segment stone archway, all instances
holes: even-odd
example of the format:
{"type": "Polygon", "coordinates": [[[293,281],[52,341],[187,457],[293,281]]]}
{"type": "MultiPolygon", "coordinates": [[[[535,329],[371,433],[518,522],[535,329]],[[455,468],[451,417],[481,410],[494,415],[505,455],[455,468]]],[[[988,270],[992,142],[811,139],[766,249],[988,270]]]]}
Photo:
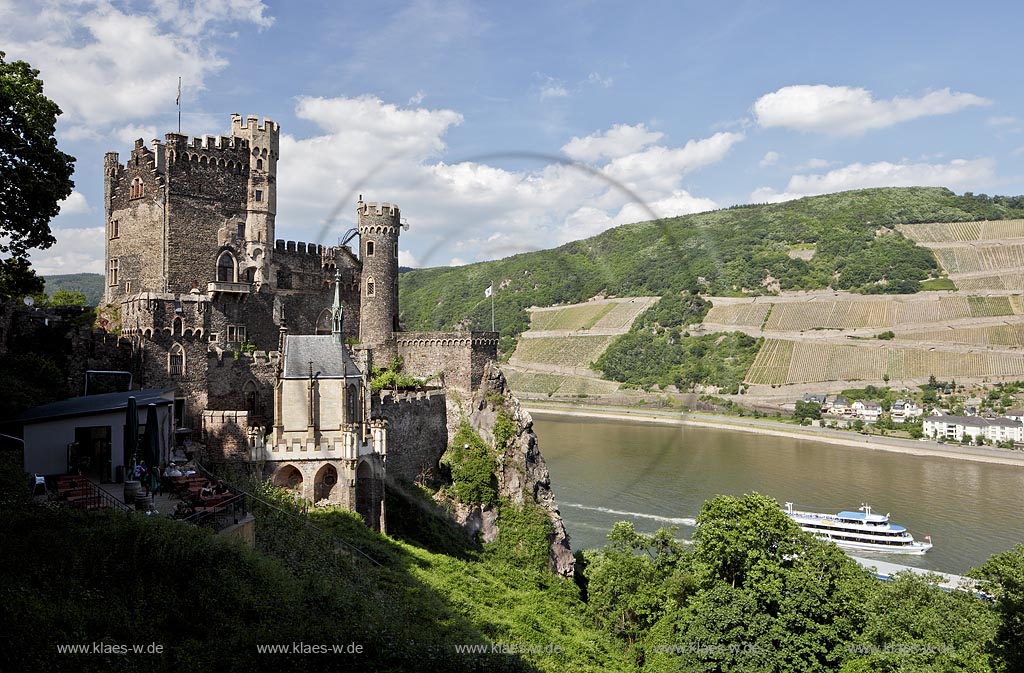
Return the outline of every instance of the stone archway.
{"type": "Polygon", "coordinates": [[[303,477],[301,471],[293,465],[288,464],[281,467],[276,470],[271,480],[272,484],[290,491],[295,495],[302,497],[304,496],[303,487],[303,477]]]}
{"type": "Polygon", "coordinates": [[[338,472],[334,465],[327,463],[322,466],[317,472],[314,478],[314,492],[313,503],[319,503],[326,501],[329,503],[335,503],[340,500],[339,495],[341,490],[338,484],[338,472]]]}

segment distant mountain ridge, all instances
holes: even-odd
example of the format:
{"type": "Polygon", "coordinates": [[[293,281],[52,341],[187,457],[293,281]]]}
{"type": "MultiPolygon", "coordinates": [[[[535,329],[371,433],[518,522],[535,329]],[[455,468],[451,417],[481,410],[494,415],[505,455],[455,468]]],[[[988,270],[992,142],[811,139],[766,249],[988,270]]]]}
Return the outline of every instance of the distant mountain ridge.
{"type": "Polygon", "coordinates": [[[407,329],[448,330],[458,327],[491,329],[491,304],[483,292],[493,281],[495,325],[507,340],[528,329],[527,307],[577,303],[599,295],[618,296],[664,295],[685,290],[716,295],[771,294],[776,290],[836,288],[865,293],[911,293],[920,290],[920,282],[942,274],[932,251],[917,245],[894,229],[897,224],[1011,219],[1024,217],[1024,197],[992,197],[967,193],[961,196],[945,188],[869,188],[772,204],[748,205],[615,227],[593,237],[557,247],[464,266],[420,269],[400,275],[400,314],[407,329]]]}
{"type": "Polygon", "coordinates": [[[95,273],[78,273],[74,274],[67,274],[42,276],[45,283],[45,293],[51,296],[60,289],[83,292],[90,306],[97,306],[102,299],[104,275],[95,273]]]}

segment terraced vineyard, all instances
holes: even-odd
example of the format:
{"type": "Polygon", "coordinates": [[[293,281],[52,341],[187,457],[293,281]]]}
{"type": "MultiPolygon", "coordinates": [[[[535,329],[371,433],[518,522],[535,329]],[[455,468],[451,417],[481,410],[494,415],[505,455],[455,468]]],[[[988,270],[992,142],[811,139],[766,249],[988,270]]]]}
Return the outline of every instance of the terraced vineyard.
{"type": "Polygon", "coordinates": [[[959,277],[955,281],[958,288],[963,291],[999,290],[1024,291],[1024,273],[1019,272],[991,275],[959,277]]]}
{"type": "Polygon", "coordinates": [[[971,222],[908,224],[898,225],[897,229],[907,237],[919,243],[967,242],[972,241],[1024,237],[1024,219],[971,222]]]}
{"type": "Polygon", "coordinates": [[[817,329],[845,330],[867,328],[889,328],[901,325],[934,322],[946,322],[951,320],[1015,315],[1023,312],[1020,303],[1010,301],[1017,298],[999,296],[993,297],[938,296],[929,299],[892,300],[883,298],[858,301],[836,301],[784,302],[775,304],[764,328],[771,331],[803,331],[817,329]]]}
{"type": "Polygon", "coordinates": [[[531,330],[536,331],[565,330],[570,331],[585,330],[593,328],[628,329],[638,314],[650,306],[657,298],[639,297],[586,303],[569,306],[531,310],[531,330]]]}
{"type": "Polygon", "coordinates": [[[826,381],[881,380],[885,374],[892,379],[907,379],[924,380],[933,375],[941,379],[960,379],[990,377],[1024,377],[1024,355],[1012,356],[1003,353],[942,351],[895,347],[861,346],[768,340],[762,348],[749,371],[746,380],[750,383],[776,384],[822,382],[826,381]]]}
{"type": "Polygon", "coordinates": [[[517,392],[552,395],[571,396],[577,396],[584,395],[588,396],[607,395],[616,392],[620,387],[619,383],[589,377],[542,373],[520,370],[513,367],[506,367],[504,371],[509,385],[517,392]]]}
{"type": "Polygon", "coordinates": [[[772,303],[742,303],[740,304],[730,304],[712,307],[706,316],[704,322],[718,325],[743,326],[758,328],[763,324],[772,308],[772,303]]]}
{"type": "Polygon", "coordinates": [[[787,382],[792,361],[794,342],[784,340],[768,339],[763,344],[750,368],[746,377],[747,382],[757,384],[778,384],[787,382]]]}
{"type": "Polygon", "coordinates": [[[967,344],[984,346],[989,345],[997,346],[1024,347],[1024,324],[1005,325],[978,327],[966,327],[950,328],[897,334],[896,339],[901,340],[967,344]]]}
{"type": "Polygon", "coordinates": [[[941,266],[950,274],[972,273],[988,271],[998,271],[1009,268],[1024,267],[1024,244],[1015,244],[966,246],[946,248],[935,248],[933,252],[941,266]]]}
{"type": "Polygon", "coordinates": [[[607,348],[617,337],[616,335],[602,335],[598,336],[575,336],[528,338],[521,338],[515,352],[510,360],[511,364],[536,364],[588,368],[607,348]]]}

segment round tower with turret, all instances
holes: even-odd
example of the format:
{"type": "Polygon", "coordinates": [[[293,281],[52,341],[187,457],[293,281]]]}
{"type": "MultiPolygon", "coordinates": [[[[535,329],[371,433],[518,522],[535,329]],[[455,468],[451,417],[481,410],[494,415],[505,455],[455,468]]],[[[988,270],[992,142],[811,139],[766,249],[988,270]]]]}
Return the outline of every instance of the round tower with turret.
{"type": "Polygon", "coordinates": [[[382,367],[387,366],[397,354],[394,333],[399,330],[398,319],[398,242],[401,225],[400,210],[396,204],[368,202],[364,204],[361,195],[357,205],[357,220],[360,239],[361,278],[359,338],[361,344],[374,349],[374,360],[382,367]]]}
{"type": "Polygon", "coordinates": [[[275,242],[276,192],[276,167],[279,155],[279,124],[265,118],[261,125],[257,117],[251,115],[244,119],[240,114],[231,114],[231,136],[247,139],[249,146],[249,175],[247,197],[247,210],[244,236],[247,255],[253,268],[250,274],[259,287],[269,282],[270,264],[275,242]]]}

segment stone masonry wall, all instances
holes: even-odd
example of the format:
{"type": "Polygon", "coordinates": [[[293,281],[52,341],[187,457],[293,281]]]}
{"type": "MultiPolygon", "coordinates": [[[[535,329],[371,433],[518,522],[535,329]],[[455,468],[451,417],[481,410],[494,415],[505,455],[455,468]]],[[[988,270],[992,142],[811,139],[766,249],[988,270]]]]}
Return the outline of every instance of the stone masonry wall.
{"type": "Polygon", "coordinates": [[[480,386],[486,364],[497,357],[497,334],[490,332],[431,332],[427,333],[398,333],[397,338],[398,351],[403,360],[405,372],[416,376],[425,377],[443,372],[445,386],[454,388],[468,394],[480,386]]]}
{"type": "Polygon", "coordinates": [[[390,394],[373,396],[372,417],[386,419],[389,445],[386,466],[388,478],[411,482],[420,481],[432,481],[438,478],[438,462],[448,443],[446,400],[444,390],[435,390],[424,393],[402,393],[396,397],[390,394]]]}

